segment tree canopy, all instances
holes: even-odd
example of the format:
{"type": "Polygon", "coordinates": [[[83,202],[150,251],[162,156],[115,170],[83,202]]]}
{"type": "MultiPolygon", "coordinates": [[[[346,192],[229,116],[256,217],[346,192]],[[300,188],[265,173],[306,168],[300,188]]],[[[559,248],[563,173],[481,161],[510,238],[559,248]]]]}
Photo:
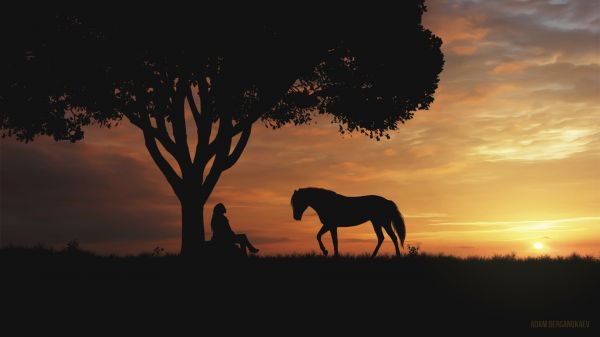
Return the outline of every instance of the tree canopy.
{"type": "Polygon", "coordinates": [[[244,151],[254,123],[259,120],[272,128],[309,122],[317,115],[328,115],[341,132],[362,132],[378,140],[413,116],[414,111],[428,108],[433,101],[443,63],[441,40],[420,24],[425,7],[422,0],[403,0],[390,5],[304,2],[282,5],[263,3],[239,4],[218,2],[194,6],[169,2],[168,6],[112,3],[58,6],[54,4],[4,11],[0,29],[4,51],[0,56],[0,127],[3,135],[27,142],[40,135],[48,135],[57,140],[79,141],[84,137],[83,126],[94,124],[110,127],[125,119],[142,130],[146,147],[182,204],[182,253],[191,252],[204,243],[203,208],[223,172],[233,166],[244,151]],[[197,134],[195,150],[189,146],[187,123],[195,123],[197,134]],[[179,173],[163,152],[168,152],[179,166],[179,173]]]}
{"type": "Polygon", "coordinates": [[[1,27],[4,47],[1,58],[0,125],[4,135],[13,136],[22,141],[30,141],[39,135],[49,135],[58,140],[79,141],[83,136],[82,126],[90,124],[112,125],[125,117],[135,124],[142,123],[146,115],[170,120],[181,101],[172,98],[177,95],[190,95],[200,89],[201,110],[211,111],[215,123],[224,111],[232,116],[234,133],[239,133],[245,125],[261,118],[268,126],[276,128],[288,123],[304,124],[318,114],[328,114],[343,132],[361,131],[379,139],[413,116],[414,111],[428,108],[433,101],[443,63],[441,40],[421,25],[421,17],[426,8],[422,0],[405,0],[391,4],[323,4],[302,2],[290,6],[267,4],[227,4],[192,7],[176,3],[166,8],[150,5],[111,5],[76,7],[20,8],[5,12],[1,27]]]}

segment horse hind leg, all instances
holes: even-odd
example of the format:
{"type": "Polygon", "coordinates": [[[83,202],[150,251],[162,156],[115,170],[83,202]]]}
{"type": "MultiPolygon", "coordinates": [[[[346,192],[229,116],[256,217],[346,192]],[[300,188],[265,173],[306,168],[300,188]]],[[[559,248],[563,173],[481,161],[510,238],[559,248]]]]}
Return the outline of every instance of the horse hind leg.
{"type": "Polygon", "coordinates": [[[328,254],[328,252],[325,247],[321,239],[322,235],[326,233],[329,229],[324,226],[323,225],[317,234],[317,238],[320,248],[325,256],[329,255],[328,254]]]}
{"type": "Polygon", "coordinates": [[[386,232],[393,242],[395,247],[396,255],[396,256],[400,256],[400,251],[397,237],[392,228],[390,222],[387,222],[384,228],[386,232]]]}
{"type": "Polygon", "coordinates": [[[373,223],[373,227],[377,236],[377,238],[378,242],[374,251],[372,255],[372,257],[376,257],[377,254],[382,243],[384,239],[384,235],[382,231],[382,227],[380,223],[373,223]]]}

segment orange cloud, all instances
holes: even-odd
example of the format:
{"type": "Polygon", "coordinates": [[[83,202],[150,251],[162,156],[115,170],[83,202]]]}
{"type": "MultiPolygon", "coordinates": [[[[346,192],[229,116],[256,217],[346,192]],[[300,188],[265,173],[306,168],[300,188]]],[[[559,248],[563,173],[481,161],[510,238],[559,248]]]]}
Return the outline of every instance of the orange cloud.
{"type": "Polygon", "coordinates": [[[519,61],[512,61],[514,62],[510,62],[502,63],[496,66],[492,71],[493,74],[506,74],[522,72],[524,70],[530,66],[527,62],[519,61]]]}
{"type": "Polygon", "coordinates": [[[459,55],[471,55],[477,51],[480,43],[489,33],[490,29],[482,25],[485,23],[486,16],[480,13],[468,12],[463,16],[457,17],[444,13],[442,9],[437,6],[431,6],[424,19],[425,26],[441,37],[444,43],[444,50],[452,52],[459,55]]]}

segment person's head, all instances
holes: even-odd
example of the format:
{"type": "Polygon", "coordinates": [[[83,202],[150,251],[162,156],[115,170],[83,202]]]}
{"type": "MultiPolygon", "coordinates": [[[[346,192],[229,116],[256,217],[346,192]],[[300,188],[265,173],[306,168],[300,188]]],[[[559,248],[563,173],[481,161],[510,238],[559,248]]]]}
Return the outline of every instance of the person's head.
{"type": "Polygon", "coordinates": [[[226,213],[226,209],[224,205],[221,203],[219,203],[214,206],[213,214],[222,214],[226,213]]]}

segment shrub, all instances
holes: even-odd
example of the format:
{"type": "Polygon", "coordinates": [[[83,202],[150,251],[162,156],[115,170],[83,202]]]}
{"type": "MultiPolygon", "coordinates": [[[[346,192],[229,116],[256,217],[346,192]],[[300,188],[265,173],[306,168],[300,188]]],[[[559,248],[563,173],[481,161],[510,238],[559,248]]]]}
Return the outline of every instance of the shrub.
{"type": "Polygon", "coordinates": [[[74,239],[67,242],[65,250],[68,253],[77,253],[81,251],[79,242],[75,239],[74,239]]]}
{"type": "Polygon", "coordinates": [[[408,245],[408,252],[409,256],[418,256],[419,254],[419,246],[408,245]]]}

